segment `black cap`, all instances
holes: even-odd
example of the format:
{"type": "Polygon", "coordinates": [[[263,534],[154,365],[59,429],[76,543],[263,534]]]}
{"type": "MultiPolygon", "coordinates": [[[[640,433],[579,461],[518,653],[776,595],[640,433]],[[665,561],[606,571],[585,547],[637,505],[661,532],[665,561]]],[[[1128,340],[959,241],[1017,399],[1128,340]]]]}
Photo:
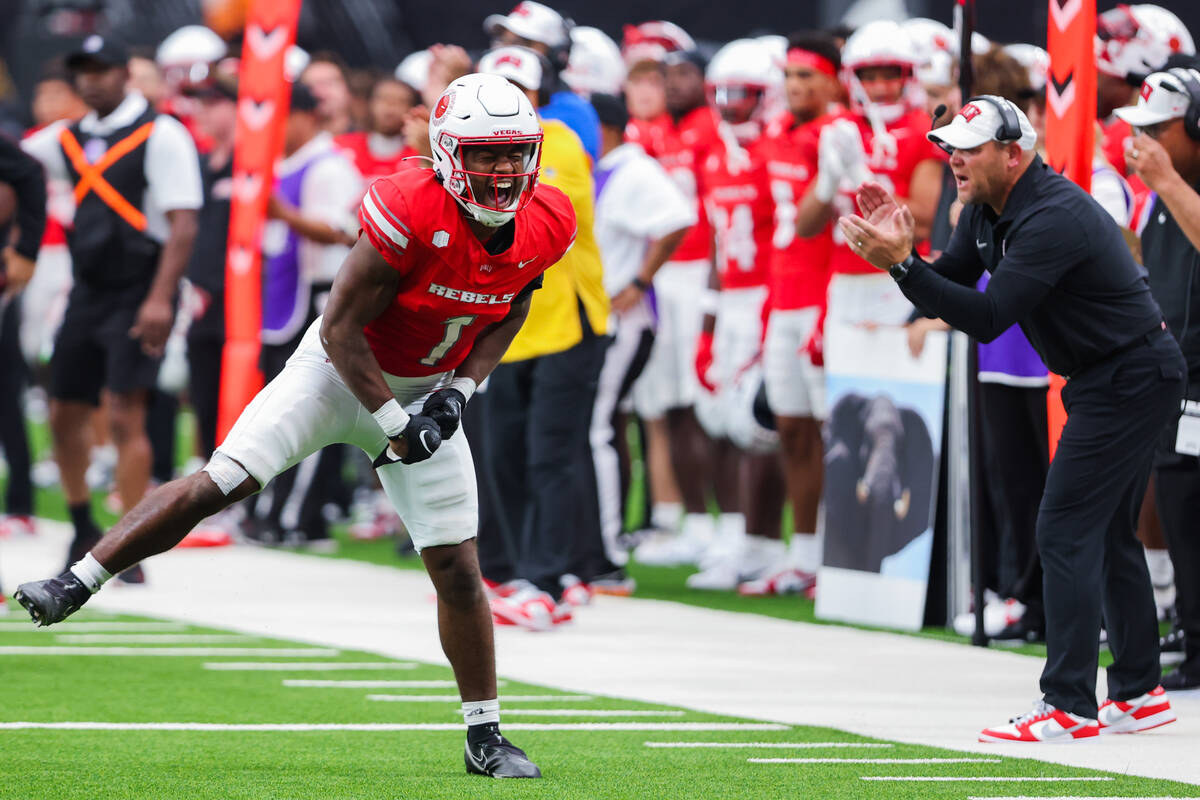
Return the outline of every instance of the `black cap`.
{"type": "Polygon", "coordinates": [[[216,76],[200,83],[184,84],[180,90],[183,95],[200,99],[224,99],[236,102],[238,98],[238,83],[236,77],[216,76]]]}
{"type": "Polygon", "coordinates": [[[96,35],[85,38],[79,49],[68,56],[65,63],[69,70],[74,71],[81,69],[89,64],[98,64],[105,67],[121,67],[126,66],[129,59],[128,50],[119,42],[96,35]]]}
{"type": "Polygon", "coordinates": [[[290,107],[292,111],[312,112],[317,109],[318,101],[309,88],[301,82],[298,81],[292,84],[291,100],[290,107]]]}
{"type": "Polygon", "coordinates": [[[597,114],[601,125],[621,129],[625,128],[629,120],[629,114],[624,100],[616,95],[597,93],[591,95],[590,101],[597,114]]]}
{"type": "Polygon", "coordinates": [[[708,62],[703,53],[698,49],[692,49],[671,51],[665,55],[663,61],[666,66],[670,66],[685,63],[690,63],[696,66],[700,71],[702,75],[705,73],[708,62]]]}

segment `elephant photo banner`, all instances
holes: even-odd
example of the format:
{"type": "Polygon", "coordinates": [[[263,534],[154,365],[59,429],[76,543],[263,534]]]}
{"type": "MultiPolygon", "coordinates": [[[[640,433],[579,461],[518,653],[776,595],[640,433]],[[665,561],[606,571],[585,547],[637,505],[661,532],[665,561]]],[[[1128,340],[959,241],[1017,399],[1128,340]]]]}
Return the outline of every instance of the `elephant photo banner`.
{"type": "Polygon", "coordinates": [[[928,333],[919,357],[912,357],[904,328],[885,326],[871,328],[842,324],[827,324],[825,335],[825,363],[829,413],[825,426],[824,540],[822,564],[818,572],[816,611],[817,618],[917,631],[923,622],[932,547],[934,511],[940,457],[948,340],[945,332],[928,333]]]}

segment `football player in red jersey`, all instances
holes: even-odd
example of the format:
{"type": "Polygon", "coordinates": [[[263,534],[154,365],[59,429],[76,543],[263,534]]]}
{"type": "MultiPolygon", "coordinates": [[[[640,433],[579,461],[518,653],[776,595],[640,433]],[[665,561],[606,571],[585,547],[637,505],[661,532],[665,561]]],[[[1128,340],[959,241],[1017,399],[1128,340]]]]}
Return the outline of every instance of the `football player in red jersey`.
{"type": "Polygon", "coordinates": [[[324,446],[338,442],[356,444],[374,458],[380,480],[407,527],[437,591],[440,638],[458,681],[468,733],[465,757],[468,771],[495,777],[541,777],[538,768],[500,734],[491,619],[476,558],[477,490],[467,438],[456,434],[464,404],[499,361],[523,321],[542,273],[561,258],[574,240],[575,212],[561,191],[537,183],[542,132],[533,108],[523,93],[499,76],[469,75],[452,82],[432,111],[430,129],[435,170],[405,170],[376,182],[364,197],[360,214],[362,233],[338,273],[324,317],[315,321],[285,369],[253,399],[203,471],[159,487],[134,508],[86,556],[58,577],[24,584],[16,596],[40,626],[59,622],[82,605],[111,575],[175,545],[198,521],[261,489],[274,475],[324,446]]]}
{"type": "MultiPolygon", "coordinates": [[[[942,155],[924,136],[929,127],[929,118],[915,103],[917,86],[914,72],[918,59],[907,35],[895,22],[879,21],[866,24],[850,37],[842,53],[842,77],[850,92],[851,112],[825,126],[820,136],[818,174],[798,210],[797,233],[806,237],[822,234],[833,214],[854,213],[854,191],[865,179],[880,181],[909,207],[916,221],[917,241],[928,238],[942,187],[942,155]]],[[[898,289],[848,248],[839,228],[832,231],[831,277],[828,295],[827,324],[904,324],[913,307],[898,289]]]]}
{"type": "Polygon", "coordinates": [[[687,578],[689,588],[731,590],[742,580],[756,579],[781,567],[785,551],[780,536],[784,478],[774,453],[750,453],[734,445],[728,423],[743,409],[734,408],[734,400],[744,395],[736,389],[757,361],[760,352],[774,228],[774,208],[766,164],[760,149],[769,94],[783,84],[780,66],[768,43],[751,38],[732,41],[715,54],[706,72],[713,105],[720,115],[720,143],[709,154],[702,167],[703,196],[715,242],[711,285],[719,288],[715,303],[704,318],[696,356],[697,379],[701,386],[695,405],[696,416],[713,441],[716,480],[713,488],[721,510],[714,542],[700,558],[701,571],[687,578]]]}
{"type": "Polygon", "coordinates": [[[842,92],[837,80],[841,52],[832,36],[815,31],[791,35],[783,67],[788,112],[770,125],[762,144],[775,206],[775,229],[771,248],[769,314],[763,350],[763,372],[768,402],[775,415],[794,527],[788,554],[782,569],[739,587],[744,594],[769,594],[804,591],[811,586],[821,557],[816,536],[817,513],[822,491],[823,457],[821,422],[826,413],[823,369],[809,350],[825,305],[832,234],[828,225],[814,237],[796,236],[797,206],[816,174],[820,128],[831,119],[826,113],[842,92]]]}
{"type": "Polygon", "coordinates": [[[376,179],[390,175],[405,166],[417,166],[417,160],[404,163],[405,158],[418,155],[417,151],[406,145],[403,136],[404,123],[409,112],[418,102],[415,90],[400,80],[388,75],[377,80],[371,88],[368,108],[371,130],[350,132],[335,137],[335,144],[348,153],[368,186],[376,179]]]}
{"type": "Polygon", "coordinates": [[[653,283],[659,319],[657,335],[646,367],[634,390],[634,408],[647,424],[651,464],[661,464],[655,457],[656,449],[667,445],[671,465],[681,494],[685,513],[680,535],[646,541],[634,555],[645,564],[670,565],[695,562],[713,540],[713,521],[706,508],[706,491],[712,482],[708,469],[710,442],[696,420],[693,408],[698,389],[694,366],[696,344],[703,312],[701,305],[709,280],[712,231],[704,214],[702,176],[704,163],[719,141],[716,115],[706,101],[703,58],[694,50],[678,50],[665,55],[665,89],[669,122],[651,128],[647,139],[639,140],[649,155],[656,158],[688,198],[696,198],[699,219],[668,261],[655,275],[653,283]]]}

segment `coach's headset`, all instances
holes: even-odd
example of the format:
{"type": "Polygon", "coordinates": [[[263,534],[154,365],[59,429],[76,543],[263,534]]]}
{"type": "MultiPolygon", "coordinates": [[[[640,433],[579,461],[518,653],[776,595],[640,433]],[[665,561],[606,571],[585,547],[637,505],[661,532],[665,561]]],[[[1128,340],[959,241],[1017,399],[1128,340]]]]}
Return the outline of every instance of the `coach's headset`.
{"type": "MultiPolygon", "coordinates": [[[[980,95],[969,98],[963,106],[976,102],[982,102],[990,104],[997,109],[1001,118],[1001,124],[994,137],[998,141],[1007,143],[1019,141],[1023,134],[1020,121],[1012,105],[1007,101],[986,95],[980,95]]],[[[941,104],[934,111],[932,122],[934,124],[949,109],[945,104],[941,104]]],[[[1193,80],[1197,93],[1195,97],[1200,98],[1200,84],[1193,80]]]]}
{"type": "MultiPolygon", "coordinates": [[[[1200,141],[1200,82],[1193,75],[1191,71],[1185,68],[1174,68],[1167,71],[1167,74],[1173,77],[1182,85],[1183,89],[1180,93],[1186,94],[1189,99],[1189,105],[1183,117],[1185,133],[1194,141],[1200,141]]],[[[1164,88],[1175,88],[1170,85],[1164,88]]]]}

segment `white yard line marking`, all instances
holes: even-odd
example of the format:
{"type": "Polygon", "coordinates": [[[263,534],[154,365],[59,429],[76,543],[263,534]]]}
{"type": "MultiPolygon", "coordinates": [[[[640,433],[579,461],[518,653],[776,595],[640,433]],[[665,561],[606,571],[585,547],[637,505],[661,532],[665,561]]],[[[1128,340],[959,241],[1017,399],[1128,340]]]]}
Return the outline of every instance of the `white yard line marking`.
{"type": "Polygon", "coordinates": [[[35,627],[30,620],[22,622],[0,622],[0,632],[43,632],[48,633],[81,632],[182,632],[188,629],[189,625],[178,623],[148,622],[74,622],[70,621],[62,623],[52,631],[35,627]]]}
{"type": "Polygon", "coordinates": [[[259,641],[260,637],[246,636],[235,634],[182,634],[156,633],[134,634],[117,633],[77,634],[63,633],[57,635],[57,641],[67,644],[226,644],[259,641]]]}
{"type": "Polygon", "coordinates": [[[683,716],[688,712],[681,710],[633,710],[611,709],[504,709],[503,714],[507,716],[519,715],[534,716],[569,716],[592,717],[644,717],[683,716]]]}
{"type": "Polygon", "coordinates": [[[716,742],[649,742],[644,742],[644,746],[654,748],[759,748],[798,749],[853,748],[892,748],[893,744],[883,743],[822,742],[804,742],[800,743],[778,742],[760,742],[738,743],[716,742]]]}
{"type": "MultiPolygon", "coordinates": [[[[435,695],[412,695],[369,694],[366,699],[372,701],[395,702],[460,702],[460,696],[455,694],[435,695]]],[[[515,702],[576,702],[593,700],[594,696],[586,695],[501,695],[499,699],[502,703],[515,702]]],[[[505,709],[504,714],[510,713],[510,709],[505,709]]]]}
{"type": "Polygon", "coordinates": [[[975,763],[1001,763],[1002,759],[974,758],[747,758],[748,763],[769,764],[849,764],[853,763],[864,764],[952,764],[975,763]]]}
{"type": "Polygon", "coordinates": [[[27,656],[32,655],[61,656],[65,655],[159,657],[165,656],[236,657],[262,656],[275,657],[335,657],[341,654],[339,650],[327,648],[245,648],[173,647],[150,648],[138,647],[39,646],[0,646],[0,656],[27,656]]]}
{"type": "MultiPolygon", "coordinates": [[[[260,723],[238,724],[163,722],[158,723],[80,722],[0,722],[0,730],[44,729],[55,730],[103,730],[126,731],[148,730],[163,731],[276,731],[280,732],[337,731],[388,732],[393,731],[438,731],[463,730],[463,723],[374,723],[342,724],[260,723]]],[[[624,731],[690,730],[698,731],[767,730],[787,730],[790,726],[773,723],[712,723],[692,722],[674,723],[595,722],[591,723],[509,723],[504,726],[506,730],[573,731],[617,730],[624,731]]]]}
{"type": "Polygon", "coordinates": [[[1151,797],[1109,796],[1098,797],[1094,796],[1007,796],[1003,797],[987,796],[968,796],[967,800],[1184,800],[1184,798],[1174,797],[1151,797]]]}
{"type": "Polygon", "coordinates": [[[919,776],[860,776],[860,779],[867,781],[897,781],[920,782],[1072,782],[1103,782],[1114,781],[1113,777],[991,777],[919,776]]]}
{"type": "Polygon", "coordinates": [[[417,668],[418,664],[411,662],[209,662],[204,664],[203,668],[209,670],[232,671],[329,671],[354,670],[407,670],[417,668]]]}
{"type": "MultiPolygon", "coordinates": [[[[367,688],[411,688],[415,689],[434,688],[456,688],[457,684],[451,680],[322,680],[286,679],[281,682],[285,687],[358,689],[367,688]]],[[[496,685],[501,686],[506,685],[506,681],[500,680],[496,685]]]]}

